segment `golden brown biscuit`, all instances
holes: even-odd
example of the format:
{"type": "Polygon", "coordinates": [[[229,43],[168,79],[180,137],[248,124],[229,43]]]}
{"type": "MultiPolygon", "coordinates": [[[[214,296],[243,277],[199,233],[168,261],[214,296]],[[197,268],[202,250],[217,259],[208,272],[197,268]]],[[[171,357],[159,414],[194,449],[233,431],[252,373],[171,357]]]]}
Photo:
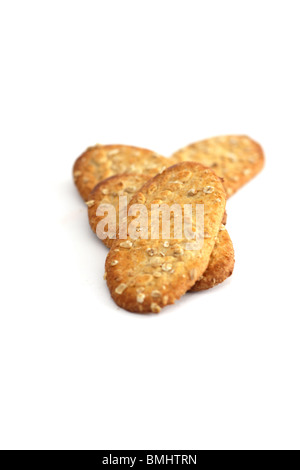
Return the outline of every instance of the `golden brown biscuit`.
{"type": "Polygon", "coordinates": [[[133,197],[150,178],[148,176],[140,174],[125,174],[121,175],[117,175],[107,179],[98,184],[92,191],[89,197],[89,201],[87,201],[89,222],[92,229],[107,247],[111,248],[114,239],[103,238],[103,233],[97,233],[97,226],[99,232],[99,223],[105,216],[97,215],[97,210],[100,204],[109,204],[113,205],[116,211],[116,232],[118,232],[119,212],[119,196],[127,196],[127,203],[129,203],[133,197]]]}
{"type": "MultiPolygon", "coordinates": [[[[150,178],[146,175],[132,174],[125,174],[121,175],[117,175],[107,179],[98,184],[92,191],[87,202],[89,222],[92,229],[109,249],[110,249],[114,240],[109,238],[104,238],[99,226],[99,222],[106,216],[97,214],[97,210],[101,204],[109,204],[113,205],[116,211],[116,232],[118,232],[119,210],[119,196],[126,196],[128,205],[134,196],[140,189],[150,178]],[[97,234],[97,227],[98,227],[98,233],[97,234]]],[[[225,210],[222,222],[226,226],[227,214],[225,210]]]]}
{"type": "Polygon", "coordinates": [[[261,171],[264,165],[264,154],[260,145],[247,136],[234,136],[222,136],[196,142],[181,149],[174,153],[172,157],[176,162],[187,161],[195,161],[213,169],[217,175],[224,179],[224,185],[228,198],[261,171]]]}
{"type": "Polygon", "coordinates": [[[196,292],[209,289],[223,282],[232,275],[235,262],[233,245],[229,235],[223,224],[221,227],[213,250],[209,262],[208,266],[202,277],[196,283],[191,289],[191,291],[196,292]]]}
{"type": "MultiPolygon", "coordinates": [[[[184,233],[180,239],[164,238],[160,232],[157,240],[151,238],[152,218],[147,230],[148,240],[130,237],[128,229],[126,240],[118,239],[114,241],[106,261],[106,276],[109,289],[113,298],[118,305],[128,311],[146,313],[150,312],[157,313],[167,305],[172,304],[191,288],[203,274],[207,267],[221,223],[225,208],[226,198],[224,188],[221,181],[213,172],[194,162],[184,162],[169,168],[146,183],[130,202],[130,209],[135,204],[141,204],[151,211],[151,205],[160,204],[166,204],[170,207],[174,204],[178,205],[181,211],[185,204],[190,205],[195,209],[196,205],[204,204],[204,235],[203,244],[200,249],[195,241],[194,249],[185,249],[193,244],[186,237],[184,233]]],[[[171,217],[171,234],[173,233],[176,217],[171,217]]],[[[129,226],[138,221],[133,217],[128,217],[129,226]]],[[[194,228],[196,224],[194,211],[190,220],[194,228]]],[[[184,221],[188,218],[185,214],[184,221]]]]}
{"type": "MultiPolygon", "coordinates": [[[[112,239],[103,237],[103,232],[99,233],[99,223],[105,216],[101,216],[97,215],[97,210],[100,204],[112,204],[116,210],[116,228],[118,233],[119,207],[119,196],[126,195],[128,205],[135,193],[150,179],[144,175],[133,175],[124,174],[114,176],[98,184],[93,190],[87,203],[88,209],[89,222],[92,229],[107,247],[111,248],[114,240],[112,239]]],[[[221,228],[207,268],[201,280],[196,283],[192,290],[197,291],[208,289],[222,282],[233,273],[234,255],[232,243],[227,231],[221,228]]],[[[223,218],[222,224],[226,223],[226,211],[223,218]]]]}
{"type": "Polygon", "coordinates": [[[150,150],[136,147],[121,145],[97,145],[87,149],[75,162],[73,170],[74,181],[83,199],[87,200],[92,189],[101,181],[114,175],[125,173],[132,173],[148,175],[149,179],[173,164],[172,160],[161,156],[150,150]]]}

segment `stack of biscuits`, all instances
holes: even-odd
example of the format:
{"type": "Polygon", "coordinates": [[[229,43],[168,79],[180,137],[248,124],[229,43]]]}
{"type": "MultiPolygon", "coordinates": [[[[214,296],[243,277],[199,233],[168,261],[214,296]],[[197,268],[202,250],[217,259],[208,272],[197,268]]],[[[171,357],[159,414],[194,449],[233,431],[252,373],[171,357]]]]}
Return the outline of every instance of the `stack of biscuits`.
{"type": "Polygon", "coordinates": [[[144,313],[159,313],[163,307],[172,304],[188,291],[196,292],[209,289],[223,282],[232,274],[234,266],[234,251],[231,239],[226,229],[226,200],[261,171],[264,165],[264,154],[260,145],[247,136],[220,136],[191,144],[181,149],[168,158],[146,149],[122,145],[98,145],[89,148],[76,160],[73,171],[74,180],[80,194],[87,204],[89,221],[92,229],[110,250],[106,260],[104,276],[112,297],[117,305],[131,312],[144,313]],[[182,207],[182,225],[189,218],[188,222],[194,231],[197,223],[195,210],[186,215],[183,209],[188,205],[195,209],[199,205],[203,207],[202,236],[201,243],[186,236],[184,230],[181,238],[174,238],[176,219],[174,214],[170,221],[170,233],[167,238],[160,230],[158,236],[153,237],[151,220],[141,229],[137,223],[134,237],[129,229],[140,216],[129,210],[141,204],[150,214],[153,207],[171,206],[182,207]],[[111,222],[115,229],[111,234],[106,228],[107,214],[104,209],[109,206],[114,208],[115,220],[111,222]],[[120,207],[121,199],[126,202],[126,215],[120,207]],[[121,235],[120,220],[126,220],[126,226],[121,235]]]}

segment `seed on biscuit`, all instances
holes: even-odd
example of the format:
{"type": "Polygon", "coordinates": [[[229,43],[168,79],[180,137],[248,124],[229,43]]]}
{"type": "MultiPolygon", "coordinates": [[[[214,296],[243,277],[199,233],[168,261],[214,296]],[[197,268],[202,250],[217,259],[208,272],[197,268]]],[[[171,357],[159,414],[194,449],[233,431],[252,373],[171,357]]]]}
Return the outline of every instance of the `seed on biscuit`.
{"type": "Polygon", "coordinates": [[[137,296],[137,302],[141,304],[144,302],[145,298],[145,294],[141,293],[140,292],[137,296]]]}
{"type": "Polygon", "coordinates": [[[224,226],[222,223],[219,230],[222,231],[226,230],[225,224],[224,226]]]}
{"type": "Polygon", "coordinates": [[[154,267],[158,267],[161,266],[162,262],[162,259],[160,257],[156,256],[154,257],[150,260],[150,265],[154,267]]]}
{"type": "Polygon", "coordinates": [[[240,181],[239,180],[239,177],[235,175],[227,177],[229,178],[229,180],[236,182],[240,181]]]}
{"type": "Polygon", "coordinates": [[[123,283],[121,284],[115,289],[115,293],[120,295],[126,290],[127,286],[127,285],[123,283]]]}
{"type": "Polygon", "coordinates": [[[161,309],[157,303],[151,303],[151,311],[154,313],[158,313],[162,310],[161,309]]]}
{"type": "Polygon", "coordinates": [[[189,197],[196,195],[197,194],[197,190],[193,188],[188,191],[188,196],[191,196],[189,197]]]}
{"type": "Polygon", "coordinates": [[[160,278],[162,275],[162,273],[158,271],[154,272],[153,276],[156,278],[160,278]]]}
{"type": "Polygon", "coordinates": [[[167,241],[165,241],[163,245],[165,248],[168,248],[170,245],[171,244],[167,241]]]}
{"type": "Polygon", "coordinates": [[[108,189],[107,188],[103,188],[101,191],[103,195],[108,195],[109,193],[108,189]]]}
{"type": "Polygon", "coordinates": [[[236,162],[237,161],[237,157],[236,154],[232,153],[227,153],[227,157],[233,162],[236,162]]]}
{"type": "Polygon", "coordinates": [[[83,173],[80,171],[75,171],[74,174],[75,179],[76,178],[78,177],[83,173]]]}
{"type": "Polygon", "coordinates": [[[120,243],[120,247],[123,248],[129,249],[130,248],[134,245],[133,244],[130,240],[126,240],[128,241],[122,242],[120,243]]]}
{"type": "Polygon", "coordinates": [[[162,270],[165,272],[169,272],[172,271],[173,267],[172,264],[168,263],[164,263],[162,266],[162,270]]]}
{"type": "Polygon", "coordinates": [[[184,251],[182,247],[180,245],[176,245],[174,248],[174,255],[183,255],[184,251]]]}
{"type": "Polygon", "coordinates": [[[152,248],[147,248],[147,249],[146,251],[149,256],[152,257],[156,254],[156,250],[155,250],[152,248]]]}
{"type": "Polygon", "coordinates": [[[116,155],[120,153],[120,150],[118,149],[111,149],[113,150],[109,150],[107,153],[108,156],[112,156],[116,155]]]}
{"type": "Polygon", "coordinates": [[[95,200],[89,200],[91,201],[87,201],[86,204],[89,208],[93,206],[94,206],[95,202],[95,200]]]}
{"type": "Polygon", "coordinates": [[[111,262],[111,266],[115,266],[120,262],[118,260],[114,260],[111,262]]]}
{"type": "Polygon", "coordinates": [[[152,290],[151,296],[154,298],[160,298],[162,295],[160,291],[156,290],[154,290],[153,292],[152,290]]]}
{"type": "Polygon", "coordinates": [[[205,186],[207,187],[203,188],[203,192],[206,194],[210,194],[214,191],[214,187],[210,186],[205,186]]]}

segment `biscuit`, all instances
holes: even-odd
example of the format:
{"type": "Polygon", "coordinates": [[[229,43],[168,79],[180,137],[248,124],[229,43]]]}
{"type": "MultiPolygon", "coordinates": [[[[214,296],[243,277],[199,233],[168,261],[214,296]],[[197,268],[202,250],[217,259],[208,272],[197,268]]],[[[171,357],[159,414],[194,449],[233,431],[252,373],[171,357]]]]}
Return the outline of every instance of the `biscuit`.
{"type": "Polygon", "coordinates": [[[87,149],[76,161],[74,165],[73,172],[74,181],[83,199],[87,200],[92,189],[100,182],[105,179],[118,174],[127,173],[132,173],[148,175],[149,179],[173,164],[172,160],[161,156],[150,150],[136,147],[121,145],[97,145],[87,149]]]}
{"type": "Polygon", "coordinates": [[[98,184],[92,191],[89,197],[89,201],[87,201],[89,222],[92,229],[94,231],[107,247],[111,248],[114,240],[109,238],[104,238],[103,233],[99,233],[99,222],[105,217],[97,215],[97,210],[100,204],[109,204],[113,205],[116,211],[116,231],[118,234],[119,208],[119,196],[127,196],[127,202],[129,203],[135,194],[150,178],[148,176],[140,174],[124,174],[122,175],[117,175],[107,179],[98,184]],[[98,228],[98,234],[97,231],[97,226],[98,228]]]}
{"type": "MultiPolygon", "coordinates": [[[[129,203],[134,195],[148,179],[145,175],[131,175],[126,174],[115,176],[103,181],[96,186],[91,193],[88,203],[88,212],[90,225],[93,231],[97,233],[97,226],[104,216],[97,216],[97,209],[100,204],[111,204],[116,208],[117,225],[116,227],[118,232],[119,208],[119,195],[127,195],[127,202],[129,203]]],[[[222,282],[232,274],[234,262],[234,254],[231,240],[227,231],[222,229],[219,234],[210,258],[209,264],[201,280],[196,283],[191,290],[198,291],[208,289],[222,282]]],[[[98,233],[99,237],[107,247],[111,248],[114,240],[107,238],[103,238],[103,234],[98,233]]],[[[225,212],[222,223],[226,222],[226,212],[225,212]]]]}
{"type": "MultiPolygon", "coordinates": [[[[119,207],[119,196],[126,195],[128,205],[137,191],[150,179],[146,175],[124,174],[114,176],[98,184],[93,190],[87,203],[88,209],[89,222],[92,229],[109,249],[115,240],[108,238],[104,238],[103,233],[99,233],[99,222],[105,217],[97,215],[97,210],[100,204],[112,204],[116,210],[116,230],[118,233],[119,207]]],[[[208,289],[222,282],[233,273],[234,255],[232,243],[227,231],[221,228],[207,268],[201,280],[196,283],[192,290],[197,291],[208,289]]],[[[222,224],[226,224],[226,211],[222,220],[222,224]]]]}
{"type": "MultiPolygon", "coordinates": [[[[109,204],[113,205],[116,211],[116,233],[118,233],[119,211],[119,196],[126,196],[128,205],[134,196],[147,181],[149,181],[149,177],[145,175],[133,174],[124,174],[111,177],[98,184],[91,192],[87,202],[89,223],[94,233],[96,233],[98,237],[110,249],[114,240],[109,238],[104,238],[103,232],[100,233],[99,223],[106,215],[97,215],[97,210],[100,205],[105,204],[109,204]]],[[[227,219],[227,214],[225,210],[222,222],[223,225],[226,225],[227,219]]]]}
{"type": "Polygon", "coordinates": [[[224,225],[221,225],[219,233],[206,270],[203,275],[195,284],[191,289],[192,292],[197,292],[209,289],[223,282],[232,275],[235,262],[233,245],[229,235],[224,225]]]}
{"type": "MultiPolygon", "coordinates": [[[[161,232],[156,240],[151,238],[152,218],[147,231],[148,239],[130,237],[128,229],[126,240],[116,239],[113,243],[106,261],[106,277],[109,290],[117,305],[129,311],[134,312],[146,313],[150,312],[157,313],[165,306],[172,304],[194,286],[195,282],[202,276],[208,265],[225,209],[226,195],[221,180],[210,170],[195,162],[184,162],[169,168],[146,183],[130,202],[130,209],[135,204],[141,204],[150,212],[152,204],[166,204],[170,207],[176,203],[180,208],[180,213],[185,204],[189,204],[194,208],[199,204],[204,204],[204,235],[202,248],[194,241],[194,250],[190,249],[193,244],[184,234],[180,239],[163,238],[161,232]]],[[[171,217],[171,233],[173,233],[176,217],[171,217]]],[[[194,228],[196,223],[194,210],[190,220],[194,228]]],[[[137,220],[133,216],[128,218],[129,226],[137,220]]]]}
{"type": "Polygon", "coordinates": [[[264,165],[264,154],[260,145],[247,136],[233,136],[222,136],[196,142],[185,147],[174,153],[172,157],[176,162],[187,161],[195,161],[214,170],[217,175],[224,179],[224,185],[228,198],[261,171],[264,165]]]}

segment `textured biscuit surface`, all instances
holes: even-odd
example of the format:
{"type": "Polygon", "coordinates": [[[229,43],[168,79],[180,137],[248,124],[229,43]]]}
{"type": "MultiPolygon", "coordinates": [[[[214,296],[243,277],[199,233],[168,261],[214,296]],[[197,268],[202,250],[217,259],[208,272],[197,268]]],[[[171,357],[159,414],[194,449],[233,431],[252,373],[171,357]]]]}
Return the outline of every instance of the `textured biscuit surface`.
{"type": "Polygon", "coordinates": [[[231,136],[222,136],[196,142],[185,147],[174,153],[172,157],[176,162],[187,161],[196,161],[214,170],[217,175],[224,179],[224,185],[228,198],[261,171],[264,165],[264,154],[260,145],[247,136],[239,136],[233,135],[231,136]]]}
{"type": "Polygon", "coordinates": [[[150,150],[136,147],[121,145],[97,145],[87,149],[75,162],[73,170],[73,175],[75,183],[83,199],[87,200],[92,189],[100,182],[105,179],[118,174],[127,173],[132,173],[148,175],[149,179],[173,164],[172,160],[161,156],[150,150]]]}
{"type": "Polygon", "coordinates": [[[191,291],[196,292],[209,289],[225,281],[229,277],[231,276],[233,271],[235,262],[233,245],[229,235],[223,224],[217,237],[213,251],[212,251],[208,266],[202,277],[195,284],[191,289],[191,291]]]}
{"type": "MultiPolygon", "coordinates": [[[[89,222],[92,229],[107,247],[111,248],[114,240],[109,238],[104,238],[104,232],[99,229],[99,223],[106,215],[97,215],[97,210],[100,204],[112,204],[116,210],[116,218],[117,222],[116,227],[118,233],[119,207],[119,196],[127,196],[127,205],[131,201],[135,194],[149,179],[146,175],[123,174],[114,176],[98,184],[93,190],[90,195],[90,199],[88,202],[88,208],[89,222]]],[[[192,290],[197,291],[208,289],[222,282],[231,275],[233,269],[234,259],[234,254],[231,240],[223,224],[224,229],[220,230],[219,234],[210,258],[209,264],[201,280],[196,283],[192,290]]],[[[226,211],[225,213],[222,222],[226,222],[226,211]]]]}
{"type": "MultiPolygon", "coordinates": [[[[152,204],[166,204],[170,207],[174,204],[178,204],[182,209],[185,204],[190,204],[195,208],[197,204],[204,204],[204,235],[203,244],[200,249],[187,250],[187,238],[183,237],[179,239],[163,238],[160,231],[158,239],[151,239],[151,223],[148,229],[148,239],[136,239],[130,236],[128,231],[126,240],[115,239],[106,261],[106,275],[108,287],[115,302],[121,307],[133,312],[149,312],[158,313],[164,306],[172,304],[191,288],[203,274],[207,267],[221,223],[225,208],[226,200],[226,195],[221,181],[213,172],[194,162],[183,162],[168,169],[147,182],[133,198],[130,204],[131,209],[134,204],[143,204],[150,212],[152,204]]],[[[171,233],[173,233],[175,217],[171,217],[171,233]]],[[[195,227],[194,212],[189,222],[195,227]]],[[[134,217],[129,217],[129,224],[134,221],[134,217]]]]}
{"type": "MultiPolygon", "coordinates": [[[[97,212],[100,205],[112,204],[116,211],[116,232],[118,232],[119,212],[119,196],[126,196],[127,200],[127,204],[131,201],[134,196],[147,181],[149,181],[149,177],[145,175],[135,174],[123,174],[111,177],[98,184],[92,191],[87,202],[89,222],[92,229],[97,235],[100,240],[110,249],[114,240],[115,239],[105,238],[105,230],[102,230],[98,223],[106,217],[106,213],[99,215],[97,212]]],[[[222,222],[226,226],[227,214],[225,210],[222,222]]]]}
{"type": "Polygon", "coordinates": [[[114,176],[103,181],[94,188],[89,197],[89,201],[87,202],[88,208],[89,223],[92,229],[107,247],[111,248],[114,239],[103,238],[103,230],[100,234],[99,223],[106,215],[98,215],[97,210],[100,204],[110,204],[115,208],[116,212],[117,231],[118,233],[119,209],[119,196],[127,196],[127,203],[129,203],[135,194],[150,178],[148,176],[140,174],[124,174],[114,176]]]}

